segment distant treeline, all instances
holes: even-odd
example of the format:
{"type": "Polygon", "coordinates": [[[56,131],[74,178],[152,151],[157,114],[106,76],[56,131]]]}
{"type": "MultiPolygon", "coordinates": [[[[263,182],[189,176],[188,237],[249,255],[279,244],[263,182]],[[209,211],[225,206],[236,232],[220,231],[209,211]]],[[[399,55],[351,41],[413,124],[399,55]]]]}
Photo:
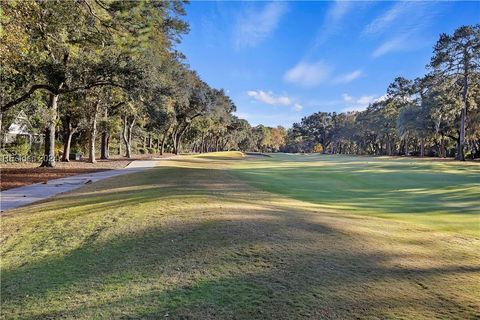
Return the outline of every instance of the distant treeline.
{"type": "Polygon", "coordinates": [[[399,77],[390,85],[384,98],[373,103],[365,111],[339,114],[319,112],[305,118],[290,129],[259,126],[253,127],[245,120],[233,115],[237,108],[224,90],[210,87],[185,62],[185,57],[176,47],[190,27],[183,19],[185,12],[183,1],[152,1],[52,0],[48,1],[26,0],[22,1],[3,1],[0,13],[0,77],[3,81],[0,96],[0,122],[1,154],[42,156],[44,166],[53,166],[59,154],[67,162],[71,152],[82,152],[94,163],[98,155],[106,160],[112,152],[130,157],[132,153],[201,152],[224,150],[314,152],[390,155],[409,154],[467,157],[480,157],[479,103],[480,37],[479,25],[461,27],[452,35],[441,35],[434,52],[427,76],[412,81],[399,77]],[[9,136],[12,125],[16,128],[14,141],[9,136]]]}
{"type": "Polygon", "coordinates": [[[287,141],[282,150],[293,152],[311,152],[316,149],[331,153],[382,155],[454,156],[460,160],[480,157],[480,25],[459,27],[452,35],[442,34],[434,48],[433,54],[426,76],[412,80],[398,77],[389,85],[385,95],[373,103],[363,112],[332,113],[318,112],[304,118],[289,130],[287,141]]]}

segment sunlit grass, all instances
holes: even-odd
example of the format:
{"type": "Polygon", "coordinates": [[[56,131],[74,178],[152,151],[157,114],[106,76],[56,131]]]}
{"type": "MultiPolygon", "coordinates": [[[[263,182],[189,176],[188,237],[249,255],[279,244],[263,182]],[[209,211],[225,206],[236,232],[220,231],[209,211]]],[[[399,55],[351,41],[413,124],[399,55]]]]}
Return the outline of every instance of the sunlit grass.
{"type": "Polygon", "coordinates": [[[381,158],[314,155],[306,156],[280,154],[267,159],[257,159],[253,161],[236,163],[233,170],[235,175],[264,190],[285,195],[293,198],[352,213],[356,213],[413,222],[440,230],[457,232],[480,236],[480,164],[448,162],[382,157],[381,158]]]}
{"type": "Polygon", "coordinates": [[[245,156],[243,152],[237,151],[225,151],[223,152],[214,152],[203,154],[199,154],[191,157],[207,159],[228,160],[243,158],[245,156]]]}

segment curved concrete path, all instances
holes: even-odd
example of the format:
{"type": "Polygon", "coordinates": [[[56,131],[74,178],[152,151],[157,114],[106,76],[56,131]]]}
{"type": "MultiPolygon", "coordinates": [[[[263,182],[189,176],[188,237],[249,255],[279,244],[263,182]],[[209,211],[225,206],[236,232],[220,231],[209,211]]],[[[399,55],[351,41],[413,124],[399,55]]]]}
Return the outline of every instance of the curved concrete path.
{"type": "Polygon", "coordinates": [[[10,189],[0,192],[0,210],[2,212],[23,206],[52,197],[58,194],[73,190],[81,187],[87,184],[115,176],[143,171],[155,167],[158,161],[170,158],[164,158],[156,160],[137,160],[133,161],[124,168],[84,174],[49,180],[47,183],[39,183],[21,187],[10,189]]]}

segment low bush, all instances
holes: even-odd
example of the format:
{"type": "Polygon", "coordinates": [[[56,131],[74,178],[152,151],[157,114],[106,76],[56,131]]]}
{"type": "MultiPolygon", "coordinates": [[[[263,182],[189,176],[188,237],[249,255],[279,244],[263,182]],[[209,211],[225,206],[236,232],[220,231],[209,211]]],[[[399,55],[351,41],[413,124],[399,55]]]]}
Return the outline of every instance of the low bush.
{"type": "Polygon", "coordinates": [[[28,156],[30,150],[30,146],[27,138],[25,137],[17,137],[14,143],[13,143],[6,148],[6,150],[9,154],[21,157],[25,157],[28,156]]]}
{"type": "Polygon", "coordinates": [[[323,144],[316,144],[313,148],[313,153],[321,153],[325,150],[324,149],[322,145],[323,144]]]}
{"type": "Polygon", "coordinates": [[[7,162],[9,158],[11,155],[8,151],[4,149],[0,149],[0,163],[2,163],[7,162]]]}

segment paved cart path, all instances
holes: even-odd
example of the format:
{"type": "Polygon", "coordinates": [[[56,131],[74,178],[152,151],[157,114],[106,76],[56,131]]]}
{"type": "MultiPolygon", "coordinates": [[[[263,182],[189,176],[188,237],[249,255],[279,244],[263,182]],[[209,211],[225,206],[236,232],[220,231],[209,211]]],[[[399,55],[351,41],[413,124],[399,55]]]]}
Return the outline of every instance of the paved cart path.
{"type": "Polygon", "coordinates": [[[136,160],[131,162],[128,166],[124,168],[84,174],[49,180],[47,183],[39,183],[10,189],[0,192],[0,208],[2,212],[13,209],[55,196],[55,195],[76,189],[93,182],[120,175],[138,172],[152,168],[156,166],[159,160],[136,160]]]}

